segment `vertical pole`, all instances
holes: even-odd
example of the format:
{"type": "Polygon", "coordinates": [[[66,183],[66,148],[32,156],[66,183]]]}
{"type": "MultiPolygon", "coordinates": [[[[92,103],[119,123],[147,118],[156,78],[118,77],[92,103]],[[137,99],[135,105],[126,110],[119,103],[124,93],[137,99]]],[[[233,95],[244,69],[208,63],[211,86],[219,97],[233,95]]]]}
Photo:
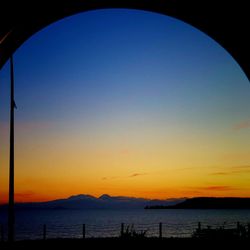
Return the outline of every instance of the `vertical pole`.
{"type": "Polygon", "coordinates": [[[86,233],[86,228],[84,223],[82,226],[82,235],[83,239],[85,239],[86,233]]]}
{"type": "Polygon", "coordinates": [[[8,241],[13,243],[14,239],[14,227],[15,223],[14,202],[14,110],[15,106],[14,97],[14,71],[13,60],[13,56],[11,56],[10,59],[10,73],[11,77],[10,100],[10,149],[9,170],[9,194],[8,215],[8,241]]]}
{"type": "Polygon", "coordinates": [[[43,240],[46,240],[46,235],[47,233],[46,230],[47,232],[46,228],[46,224],[44,224],[43,227],[43,240]]]}
{"type": "Polygon", "coordinates": [[[121,238],[123,236],[124,232],[124,223],[121,223],[121,238]]]}
{"type": "Polygon", "coordinates": [[[198,222],[198,229],[200,232],[201,228],[201,222],[198,222]]]}
{"type": "Polygon", "coordinates": [[[3,225],[0,226],[1,236],[1,242],[5,241],[4,240],[4,229],[3,225]]]}
{"type": "Polygon", "coordinates": [[[162,223],[159,223],[159,238],[162,238],[162,223]]]}

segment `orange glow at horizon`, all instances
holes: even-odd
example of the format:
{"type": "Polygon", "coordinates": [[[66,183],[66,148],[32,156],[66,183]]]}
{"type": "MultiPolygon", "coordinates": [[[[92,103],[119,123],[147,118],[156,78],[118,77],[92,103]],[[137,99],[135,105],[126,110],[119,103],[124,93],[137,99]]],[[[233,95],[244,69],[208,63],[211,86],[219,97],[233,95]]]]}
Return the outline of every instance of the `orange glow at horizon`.
{"type": "MultiPolygon", "coordinates": [[[[114,196],[125,196],[155,199],[161,199],[204,196],[227,197],[249,197],[250,193],[248,187],[250,175],[250,165],[242,164],[250,160],[250,156],[246,154],[238,160],[234,154],[226,155],[220,150],[222,142],[218,141],[212,151],[204,151],[201,146],[196,145],[197,141],[193,139],[192,146],[181,137],[178,143],[178,137],[169,144],[162,136],[160,141],[157,136],[145,139],[139,132],[132,135],[134,139],[130,141],[124,137],[118,139],[112,136],[112,131],[106,130],[106,146],[99,140],[88,142],[84,134],[80,137],[71,133],[69,138],[60,132],[50,128],[52,135],[46,127],[48,135],[44,138],[40,125],[31,141],[24,139],[28,129],[22,126],[17,132],[16,159],[16,171],[15,182],[16,190],[15,198],[16,202],[28,202],[45,201],[63,198],[78,194],[89,194],[97,197],[103,194],[108,194],[114,196]],[[230,165],[234,156],[239,165],[230,165]],[[215,161],[220,161],[220,166],[215,165],[215,161]],[[203,162],[208,163],[203,166],[203,162]]],[[[4,161],[5,169],[4,173],[0,178],[2,188],[1,192],[0,203],[6,203],[8,188],[8,161],[6,148],[4,161]]],[[[205,138],[209,144],[209,137],[205,138]]]]}
{"type": "MultiPolygon", "coordinates": [[[[249,181],[250,177],[250,156],[247,152],[246,148],[247,139],[243,139],[243,135],[249,135],[249,129],[241,129],[241,131],[228,130],[218,137],[203,133],[198,134],[192,127],[188,128],[189,133],[183,133],[182,126],[176,125],[154,129],[156,125],[152,121],[143,128],[132,127],[131,123],[129,132],[121,126],[115,132],[114,127],[117,121],[109,126],[104,124],[90,129],[83,130],[80,125],[67,133],[67,127],[57,123],[35,124],[20,123],[16,125],[15,192],[15,202],[28,202],[45,201],[67,197],[78,194],[89,194],[97,197],[105,193],[114,196],[128,196],[155,199],[160,199],[205,196],[226,197],[250,197],[249,181]],[[235,141],[240,136],[241,143],[227,143],[231,140],[235,141]],[[224,141],[220,138],[228,138],[224,141]]],[[[2,172],[0,177],[1,187],[0,203],[6,203],[8,190],[8,147],[1,147],[2,172]]],[[[8,136],[5,128],[3,139],[8,146],[8,136]]]]}
{"type": "MultiPolygon", "coordinates": [[[[164,140],[153,141],[151,136],[148,142],[140,141],[142,137],[138,135],[140,139],[136,140],[133,134],[133,143],[126,142],[126,138],[122,138],[123,144],[119,146],[119,141],[111,136],[108,141],[88,142],[79,138],[79,134],[66,136],[60,138],[61,130],[56,133],[52,128],[52,134],[44,139],[38,130],[36,135],[33,136],[31,141],[29,137],[24,140],[27,131],[24,127],[17,131],[17,141],[16,154],[16,174],[15,183],[16,189],[15,198],[16,202],[32,202],[45,201],[63,198],[78,194],[88,194],[98,197],[103,194],[108,194],[114,196],[125,196],[155,199],[202,197],[250,197],[250,190],[248,186],[250,174],[250,165],[229,165],[234,154],[229,157],[224,157],[224,153],[215,151],[216,160],[221,162],[221,166],[216,166],[211,155],[211,151],[197,153],[197,147],[186,149],[187,145],[183,142],[174,144],[172,139],[170,148],[164,140]],[[57,136],[57,143],[51,142],[57,136]],[[109,143],[109,147],[105,147],[105,143],[109,143]],[[75,150],[72,146],[78,144],[75,150]],[[174,147],[178,148],[178,155],[174,147]],[[205,161],[207,165],[201,165],[205,161]],[[181,153],[182,157],[177,156],[181,153]]],[[[6,203],[8,190],[8,161],[6,148],[4,162],[5,170],[1,176],[1,192],[0,203],[6,203]]],[[[247,161],[250,157],[246,154],[241,160],[247,161]]],[[[85,135],[81,137],[86,139],[85,135]]]]}

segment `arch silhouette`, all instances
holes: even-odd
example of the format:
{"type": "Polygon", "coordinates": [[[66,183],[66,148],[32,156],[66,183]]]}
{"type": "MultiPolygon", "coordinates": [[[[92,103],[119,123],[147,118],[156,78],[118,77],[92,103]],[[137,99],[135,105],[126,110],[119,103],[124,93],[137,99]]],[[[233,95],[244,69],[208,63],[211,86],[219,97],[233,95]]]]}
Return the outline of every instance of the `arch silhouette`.
{"type": "Polygon", "coordinates": [[[11,55],[19,47],[31,36],[41,29],[56,21],[68,16],[84,11],[111,8],[121,8],[145,10],[163,14],[174,17],[192,25],[205,33],[215,40],[230,53],[239,64],[250,81],[250,51],[249,46],[250,42],[249,33],[249,27],[250,19],[247,1],[243,0],[224,1],[212,0],[204,0],[200,1],[194,0],[102,0],[63,0],[59,1],[43,0],[32,1],[26,0],[17,1],[13,0],[9,0],[0,4],[0,70],[11,55]]]}

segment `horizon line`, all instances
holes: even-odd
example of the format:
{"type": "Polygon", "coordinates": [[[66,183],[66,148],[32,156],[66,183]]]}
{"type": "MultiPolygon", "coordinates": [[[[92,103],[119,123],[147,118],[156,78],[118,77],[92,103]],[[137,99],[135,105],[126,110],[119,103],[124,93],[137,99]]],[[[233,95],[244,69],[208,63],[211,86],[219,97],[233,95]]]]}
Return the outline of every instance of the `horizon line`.
{"type": "MultiPolygon", "coordinates": [[[[37,203],[43,203],[61,200],[67,200],[73,197],[82,196],[87,196],[92,197],[96,199],[100,199],[103,196],[108,196],[112,198],[116,198],[120,197],[124,198],[141,199],[153,201],[156,200],[162,201],[179,200],[185,200],[199,198],[219,198],[224,199],[229,198],[246,199],[250,199],[250,196],[247,197],[243,196],[201,196],[183,197],[176,197],[160,199],[158,198],[148,198],[131,196],[115,195],[103,194],[99,196],[96,196],[88,194],[75,194],[77,195],[73,195],[63,198],[57,198],[48,200],[34,201],[16,201],[15,204],[37,203]]],[[[8,202],[0,202],[0,206],[3,206],[8,205],[8,202]]]]}

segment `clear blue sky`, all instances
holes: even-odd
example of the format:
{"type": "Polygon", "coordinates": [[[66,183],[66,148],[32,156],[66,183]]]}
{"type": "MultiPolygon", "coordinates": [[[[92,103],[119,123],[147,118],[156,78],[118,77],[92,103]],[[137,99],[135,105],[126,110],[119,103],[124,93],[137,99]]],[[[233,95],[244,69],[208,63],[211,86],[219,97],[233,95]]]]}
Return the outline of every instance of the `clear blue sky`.
{"type": "MultiPolygon", "coordinates": [[[[141,138],[149,138],[146,143],[152,143],[152,147],[158,147],[151,141],[164,139],[168,135],[184,140],[183,147],[187,147],[189,139],[191,144],[197,142],[197,156],[201,152],[214,150],[214,154],[204,156],[204,165],[225,166],[231,161],[217,157],[223,152],[230,155],[234,152],[247,155],[246,149],[249,145],[250,109],[250,85],[245,75],[230,55],[218,44],[206,35],[191,26],[173,18],[148,12],[127,10],[102,10],[88,12],[70,17],[53,24],[34,35],[19,48],[14,55],[16,88],[15,98],[18,108],[16,112],[17,126],[17,149],[26,148],[27,157],[39,146],[33,144],[55,136],[53,143],[64,141],[79,148],[78,134],[85,135],[85,139],[91,137],[85,147],[92,145],[102,148],[99,144],[103,139],[103,145],[112,148],[123,143],[128,144],[124,149],[136,147],[141,138]],[[134,138],[135,142],[131,144],[125,138],[134,138]],[[67,140],[69,135],[72,141],[67,140]],[[120,144],[116,141],[120,138],[120,144]]],[[[8,121],[9,67],[8,62],[0,73],[0,119],[2,128],[8,121]]],[[[231,164],[242,165],[249,164],[250,157],[246,156],[238,160],[234,157],[231,164]]],[[[189,165],[201,165],[200,161],[191,160],[189,165]]],[[[148,167],[140,167],[138,171],[145,172],[150,172],[148,167]]],[[[3,140],[7,140],[6,129],[1,133],[3,140]]],[[[20,166],[31,164],[21,160],[20,166]]],[[[55,143],[53,151],[58,147],[55,143]]],[[[130,171],[137,172],[136,168],[130,171]]],[[[43,152],[46,158],[46,150],[43,152]]]]}
{"type": "MultiPolygon", "coordinates": [[[[159,103],[171,113],[176,113],[175,108],[190,106],[192,109],[201,100],[208,109],[214,105],[227,112],[234,112],[240,106],[240,111],[244,112],[244,104],[239,101],[234,101],[236,93],[241,100],[247,87],[247,80],[239,67],[229,54],[205,34],[182,22],[172,18],[148,12],[125,10],[105,10],[89,12],[70,17],[56,23],[36,34],[23,45],[15,54],[16,89],[16,101],[21,110],[19,119],[29,120],[38,119],[64,119],[70,115],[75,118],[81,113],[111,109],[115,112],[120,112],[120,108],[124,105],[134,110],[142,108],[137,105],[138,99],[145,110],[155,112],[159,107],[159,103]],[[73,109],[74,113],[69,112],[73,109]]],[[[196,107],[196,111],[209,118],[210,114],[196,107]]],[[[1,75],[8,75],[8,68],[7,64],[1,75]]],[[[5,107],[1,105],[2,114],[5,107]]],[[[5,95],[3,90],[1,95],[5,95]]]]}

